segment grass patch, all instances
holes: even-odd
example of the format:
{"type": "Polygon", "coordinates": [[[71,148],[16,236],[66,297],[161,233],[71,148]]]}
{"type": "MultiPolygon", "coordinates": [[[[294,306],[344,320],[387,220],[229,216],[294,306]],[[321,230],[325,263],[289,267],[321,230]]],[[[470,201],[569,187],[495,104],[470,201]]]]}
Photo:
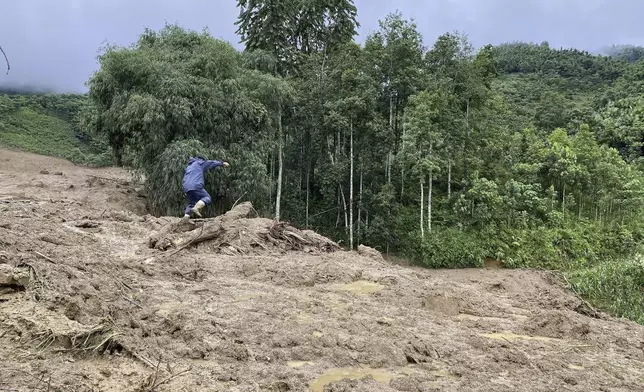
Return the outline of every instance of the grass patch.
{"type": "Polygon", "coordinates": [[[644,325],[644,261],[641,257],[635,260],[608,261],[589,268],[571,271],[566,274],[571,285],[571,289],[589,300],[596,306],[617,316],[627,318],[640,324],[644,325]]]}

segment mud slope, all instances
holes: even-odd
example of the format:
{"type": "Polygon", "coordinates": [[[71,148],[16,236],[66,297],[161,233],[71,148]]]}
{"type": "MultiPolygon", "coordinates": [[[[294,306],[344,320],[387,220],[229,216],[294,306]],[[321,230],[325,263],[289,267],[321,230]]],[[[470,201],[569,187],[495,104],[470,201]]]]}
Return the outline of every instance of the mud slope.
{"type": "Polygon", "coordinates": [[[320,235],[255,217],[251,204],[243,203],[222,217],[185,224],[175,218],[140,215],[142,202],[123,171],[80,169],[60,160],[0,150],[0,391],[18,391],[452,391],[644,391],[644,326],[591,313],[582,302],[561,288],[551,275],[530,271],[484,270],[431,271],[391,265],[369,250],[345,252],[320,235]]]}

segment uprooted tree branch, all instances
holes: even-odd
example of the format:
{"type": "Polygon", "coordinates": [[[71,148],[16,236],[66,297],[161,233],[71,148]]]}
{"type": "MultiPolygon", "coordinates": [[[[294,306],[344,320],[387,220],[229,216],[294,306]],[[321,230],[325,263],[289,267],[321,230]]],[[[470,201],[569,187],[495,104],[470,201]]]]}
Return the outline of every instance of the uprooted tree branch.
{"type": "Polygon", "coordinates": [[[219,253],[238,254],[265,253],[271,249],[278,252],[293,250],[309,252],[333,252],[341,249],[339,245],[327,238],[308,230],[300,230],[283,222],[255,217],[256,213],[250,202],[245,202],[238,205],[223,215],[196,223],[182,221],[168,226],[150,238],[149,247],[164,251],[175,248],[168,256],[172,255],[188,247],[206,244],[210,249],[219,253]]]}
{"type": "Polygon", "coordinates": [[[4,56],[7,66],[7,73],[6,73],[8,76],[10,69],[10,64],[7,55],[1,45],[0,47],[0,51],[4,56]]]}

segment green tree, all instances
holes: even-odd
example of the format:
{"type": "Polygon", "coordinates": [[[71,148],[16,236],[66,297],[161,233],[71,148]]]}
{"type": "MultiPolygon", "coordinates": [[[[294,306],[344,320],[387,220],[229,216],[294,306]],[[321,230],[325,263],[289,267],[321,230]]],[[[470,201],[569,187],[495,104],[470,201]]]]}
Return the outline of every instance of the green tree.
{"type": "Polygon", "coordinates": [[[613,102],[609,102],[597,115],[597,120],[600,124],[599,137],[602,141],[619,150],[626,160],[633,161],[638,160],[644,157],[644,98],[640,96],[630,96],[613,102]]]}
{"type": "Polygon", "coordinates": [[[301,63],[301,55],[319,52],[329,52],[350,41],[356,35],[359,24],[357,20],[357,10],[352,0],[238,0],[237,4],[241,11],[236,24],[240,35],[247,51],[262,50],[272,54],[277,60],[275,72],[281,75],[291,74],[297,71],[301,63]]]}
{"type": "MultiPolygon", "coordinates": [[[[326,128],[331,132],[327,135],[329,142],[329,157],[332,165],[341,167],[348,157],[348,181],[343,179],[345,170],[340,169],[338,181],[338,187],[345,217],[345,226],[348,230],[349,248],[354,249],[354,218],[355,158],[365,146],[365,137],[369,132],[369,121],[373,117],[375,108],[376,84],[367,72],[367,65],[365,55],[361,48],[354,44],[348,44],[330,58],[331,71],[329,81],[329,100],[325,106],[325,120],[326,128]],[[348,183],[349,198],[347,203],[342,183],[348,183]],[[331,152],[331,141],[332,137],[335,148],[331,152]]],[[[361,215],[359,210],[358,221],[361,215]]]]}
{"type": "Polygon", "coordinates": [[[237,5],[241,10],[236,24],[238,28],[237,32],[241,37],[241,42],[244,43],[247,51],[263,50],[271,54],[276,59],[274,73],[283,75],[292,72],[292,66],[296,64],[297,51],[293,39],[295,35],[299,1],[295,0],[238,0],[237,5]]]}
{"type": "Polygon", "coordinates": [[[229,160],[235,169],[226,174],[218,173],[217,180],[207,182],[214,195],[224,195],[229,198],[246,193],[261,204],[267,189],[265,163],[267,159],[265,147],[270,140],[270,116],[267,108],[259,98],[256,90],[264,87],[265,77],[256,71],[248,71],[242,67],[242,57],[228,44],[212,38],[206,33],[191,32],[170,24],[158,32],[147,30],[132,48],[109,47],[99,58],[100,68],[89,82],[90,96],[96,108],[96,132],[107,140],[120,162],[126,149],[132,154],[131,166],[146,176],[152,211],[156,213],[174,214],[183,202],[180,187],[181,176],[176,174],[196,148],[207,155],[229,160]]]}
{"type": "Polygon", "coordinates": [[[379,23],[380,27],[378,31],[369,36],[365,44],[365,49],[375,64],[373,68],[374,78],[380,81],[382,88],[380,94],[379,102],[382,114],[388,118],[389,128],[383,143],[388,146],[385,165],[387,182],[390,183],[392,179],[391,169],[393,164],[393,157],[397,152],[402,136],[402,121],[403,109],[409,96],[417,92],[422,73],[422,61],[424,50],[421,34],[417,30],[416,24],[412,21],[405,20],[399,11],[388,15],[379,23]]]}
{"type": "Polygon", "coordinates": [[[444,137],[445,114],[448,101],[445,93],[440,90],[436,90],[432,94],[425,90],[411,97],[405,123],[406,127],[404,158],[412,167],[411,171],[418,180],[420,185],[420,225],[421,237],[424,238],[424,218],[423,213],[424,185],[426,180],[428,185],[427,204],[427,231],[431,233],[432,227],[432,200],[434,175],[440,168],[440,150],[443,146],[444,137]]]}

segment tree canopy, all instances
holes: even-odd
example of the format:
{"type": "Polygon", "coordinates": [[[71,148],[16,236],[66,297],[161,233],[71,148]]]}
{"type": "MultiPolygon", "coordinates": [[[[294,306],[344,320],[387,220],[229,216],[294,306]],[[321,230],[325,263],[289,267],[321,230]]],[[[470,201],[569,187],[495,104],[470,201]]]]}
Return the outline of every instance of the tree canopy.
{"type": "Polygon", "coordinates": [[[435,267],[480,266],[488,259],[497,259],[509,266],[594,268],[601,260],[633,256],[644,237],[644,177],[643,63],[636,50],[625,50],[611,56],[597,56],[577,49],[553,49],[548,45],[516,42],[474,49],[462,32],[445,33],[428,46],[413,21],[396,12],[384,18],[362,46],[352,42],[358,25],[353,1],[293,0],[239,0],[238,28],[246,49],[242,52],[204,32],[193,32],[171,24],[159,31],[146,30],[132,47],[109,47],[100,57],[100,68],[89,82],[91,104],[83,109],[83,123],[97,137],[105,138],[119,163],[135,169],[146,178],[151,212],[177,215],[182,212],[181,174],[188,157],[194,153],[231,161],[231,170],[210,175],[206,184],[215,198],[214,213],[220,213],[240,196],[252,200],[260,212],[330,235],[352,249],[360,242],[435,267]]]}

